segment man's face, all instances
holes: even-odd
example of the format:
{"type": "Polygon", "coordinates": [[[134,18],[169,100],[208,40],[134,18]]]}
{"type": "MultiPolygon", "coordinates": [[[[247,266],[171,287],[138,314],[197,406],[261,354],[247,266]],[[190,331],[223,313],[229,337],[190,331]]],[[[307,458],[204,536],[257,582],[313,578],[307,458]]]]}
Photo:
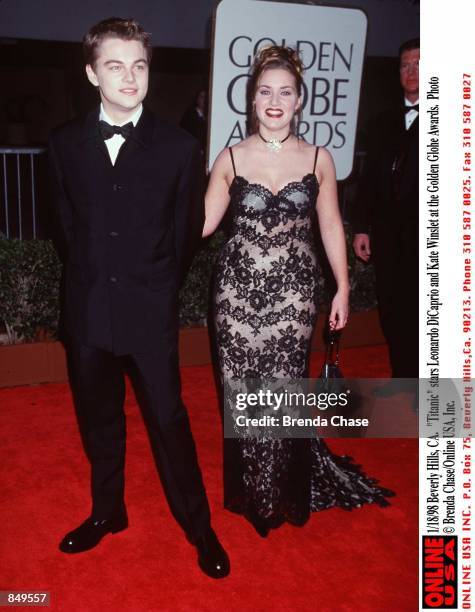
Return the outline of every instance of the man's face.
{"type": "Polygon", "coordinates": [[[129,41],[111,37],[103,40],[98,49],[95,66],[87,65],[86,70],[89,81],[99,88],[101,100],[108,115],[117,122],[124,121],[134,113],[145,97],[148,87],[148,78],[149,70],[146,50],[141,42],[133,40],[129,41]]]}
{"type": "Polygon", "coordinates": [[[418,99],[419,91],[419,67],[420,49],[412,49],[402,52],[400,60],[400,82],[406,97],[418,99]]]}
{"type": "Polygon", "coordinates": [[[206,107],[206,92],[203,90],[198,93],[196,104],[197,108],[202,112],[205,113],[206,107]]]}

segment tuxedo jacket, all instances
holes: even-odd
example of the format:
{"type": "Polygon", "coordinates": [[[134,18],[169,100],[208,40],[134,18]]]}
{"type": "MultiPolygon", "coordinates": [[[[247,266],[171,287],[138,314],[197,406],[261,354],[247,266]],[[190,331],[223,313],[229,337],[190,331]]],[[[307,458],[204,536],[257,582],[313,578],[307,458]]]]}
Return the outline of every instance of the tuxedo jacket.
{"type": "Polygon", "coordinates": [[[207,127],[207,122],[205,118],[200,115],[195,107],[190,107],[185,112],[180,122],[180,126],[195,137],[200,143],[202,151],[206,151],[207,127]]]}
{"type": "Polygon", "coordinates": [[[116,354],[156,351],[165,337],[176,337],[178,329],[178,291],[200,238],[204,220],[203,177],[202,158],[197,141],[184,131],[160,120],[144,107],[142,114],[131,135],[122,146],[114,166],[98,130],[99,107],[85,117],[73,120],[55,129],[50,136],[49,155],[55,209],[59,223],[61,248],[65,265],[63,322],[66,333],[85,345],[111,350],[116,354]]]}
{"type": "Polygon", "coordinates": [[[405,115],[403,109],[394,109],[380,115],[370,123],[368,131],[368,147],[362,175],[359,183],[352,224],[355,233],[370,233],[375,257],[382,251],[388,254],[400,244],[409,253],[417,252],[418,204],[419,147],[418,142],[419,122],[417,116],[409,130],[405,130],[405,115]]]}

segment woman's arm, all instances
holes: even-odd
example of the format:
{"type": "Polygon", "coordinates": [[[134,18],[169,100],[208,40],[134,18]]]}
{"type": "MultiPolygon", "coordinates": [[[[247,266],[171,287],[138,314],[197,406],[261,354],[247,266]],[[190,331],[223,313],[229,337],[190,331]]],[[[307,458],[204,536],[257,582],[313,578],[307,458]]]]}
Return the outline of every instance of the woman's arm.
{"type": "Polygon", "coordinates": [[[319,195],[317,201],[317,210],[322,241],[337,284],[337,291],[333,299],[330,316],[330,327],[336,330],[341,329],[347,324],[348,313],[349,286],[345,236],[338,204],[336,176],[334,163],[331,155],[327,150],[322,148],[319,152],[318,165],[321,174],[319,195]]]}
{"type": "Polygon", "coordinates": [[[230,201],[228,177],[232,171],[231,164],[230,154],[228,149],[224,149],[218,156],[215,161],[211,173],[208,188],[205,197],[205,222],[202,236],[206,237],[212,234],[217,228],[225,213],[230,201]]]}

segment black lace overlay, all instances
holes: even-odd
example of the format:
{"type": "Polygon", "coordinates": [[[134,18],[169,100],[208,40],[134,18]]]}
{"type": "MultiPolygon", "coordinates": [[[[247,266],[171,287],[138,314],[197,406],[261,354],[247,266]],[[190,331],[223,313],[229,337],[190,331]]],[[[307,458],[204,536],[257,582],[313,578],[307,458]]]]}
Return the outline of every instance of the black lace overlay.
{"type": "MultiPolygon", "coordinates": [[[[320,272],[314,248],[315,205],[319,188],[315,174],[308,174],[300,181],[289,183],[275,195],[265,187],[236,175],[230,188],[232,220],[231,235],[217,258],[214,292],[214,315],[219,362],[223,379],[260,378],[301,378],[307,375],[311,336],[316,321],[320,272]]],[[[224,492],[226,509],[245,515],[258,529],[276,527],[286,521],[296,525],[304,525],[310,513],[337,505],[349,510],[365,503],[389,504],[384,498],[394,493],[377,486],[375,481],[366,477],[350,458],[333,455],[323,441],[318,439],[226,439],[224,443],[224,492]]]]}

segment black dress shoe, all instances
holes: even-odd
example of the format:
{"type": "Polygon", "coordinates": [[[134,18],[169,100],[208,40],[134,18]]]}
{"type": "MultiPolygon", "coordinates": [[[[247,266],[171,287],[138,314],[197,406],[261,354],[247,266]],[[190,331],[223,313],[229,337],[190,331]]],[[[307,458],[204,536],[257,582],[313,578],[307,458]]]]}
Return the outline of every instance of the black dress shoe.
{"type": "Polygon", "coordinates": [[[230,563],[228,555],[220,543],[214,531],[210,528],[208,532],[203,536],[196,538],[195,543],[198,553],[198,563],[203,572],[210,577],[218,579],[226,577],[230,572],[230,563]]]}
{"type": "Polygon", "coordinates": [[[86,551],[92,549],[101,541],[103,537],[109,533],[117,533],[127,528],[128,524],[127,513],[124,511],[110,519],[96,520],[91,517],[89,518],[77,528],[67,534],[60,543],[59,548],[62,552],[69,553],[77,553],[86,551]]]}

